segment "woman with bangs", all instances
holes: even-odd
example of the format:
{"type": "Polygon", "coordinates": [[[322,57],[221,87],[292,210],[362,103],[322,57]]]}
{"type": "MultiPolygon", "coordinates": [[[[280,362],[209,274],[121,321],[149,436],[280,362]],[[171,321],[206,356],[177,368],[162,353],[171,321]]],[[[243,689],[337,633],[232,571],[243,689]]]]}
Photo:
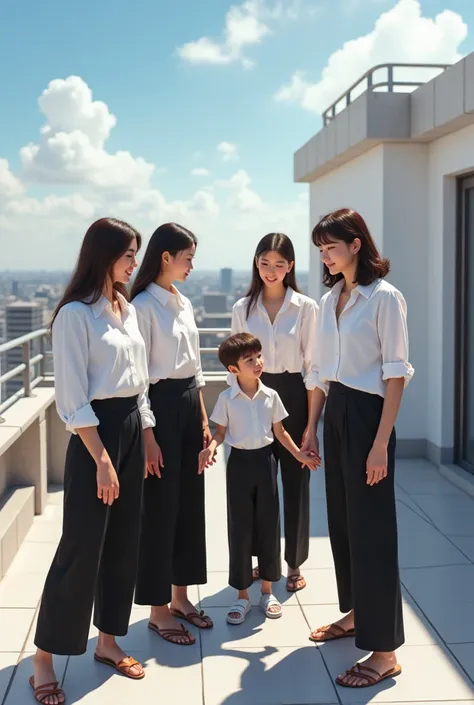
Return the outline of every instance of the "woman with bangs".
{"type": "Polygon", "coordinates": [[[324,267],[323,283],[331,289],[321,300],[317,329],[317,344],[314,363],[317,387],[313,395],[308,430],[303,449],[319,453],[317,427],[325,404],[324,439],[326,490],[329,533],[335,565],[340,609],[345,616],[336,622],[313,631],[310,639],[317,643],[354,636],[357,648],[371,652],[368,658],[337,677],[338,685],[355,688],[367,687],[401,674],[395,652],[404,642],[401,590],[399,576],[397,526],[394,482],[396,437],[394,428],[404,389],[415,372],[408,359],[407,307],[402,294],[384,279],[390,271],[390,262],[380,255],[363,218],[356,211],[341,209],[326,216],[314,227],[312,241],[319,249],[324,267]]]}

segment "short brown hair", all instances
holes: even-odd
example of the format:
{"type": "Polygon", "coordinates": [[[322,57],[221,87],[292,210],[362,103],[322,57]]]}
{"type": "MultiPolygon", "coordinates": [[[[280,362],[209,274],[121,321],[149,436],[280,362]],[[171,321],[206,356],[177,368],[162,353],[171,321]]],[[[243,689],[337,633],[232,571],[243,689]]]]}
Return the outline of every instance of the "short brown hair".
{"type": "MultiPolygon", "coordinates": [[[[362,216],[352,209],[344,208],[328,214],[322,218],[314,228],[312,234],[312,242],[318,247],[323,244],[328,244],[336,240],[343,241],[349,244],[353,242],[355,238],[360,238],[361,246],[358,256],[358,268],[356,274],[356,282],[364,287],[373,283],[376,279],[386,277],[390,270],[390,261],[380,255],[366,223],[362,216]]],[[[324,264],[323,284],[331,288],[344,277],[342,273],[331,275],[328,269],[324,264]]]]}
{"type": "Polygon", "coordinates": [[[218,352],[218,356],[221,363],[228,369],[231,365],[237,367],[240,360],[245,356],[261,352],[262,348],[260,340],[250,333],[240,333],[231,336],[220,345],[218,352]]]}

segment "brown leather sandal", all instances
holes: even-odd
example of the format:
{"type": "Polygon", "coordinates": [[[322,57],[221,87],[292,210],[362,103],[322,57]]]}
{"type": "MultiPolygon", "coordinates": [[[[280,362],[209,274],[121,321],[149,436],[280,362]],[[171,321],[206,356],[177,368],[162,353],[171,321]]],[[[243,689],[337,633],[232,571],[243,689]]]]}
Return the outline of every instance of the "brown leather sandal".
{"type": "Polygon", "coordinates": [[[113,668],[123,675],[134,680],[139,680],[145,677],[145,672],[142,666],[138,661],[131,657],[127,656],[119,662],[117,663],[111,659],[98,656],[95,652],[94,657],[96,661],[109,666],[113,668]],[[133,666],[140,666],[141,671],[138,675],[132,672],[133,666]]]}
{"type": "Polygon", "coordinates": [[[375,685],[386,679],[397,677],[402,671],[402,667],[398,665],[381,674],[374,669],[363,665],[364,664],[357,663],[342,675],[336,678],[336,683],[341,686],[351,688],[363,688],[375,685]],[[360,684],[351,684],[343,681],[351,677],[366,680],[368,683],[360,684]]]}
{"type": "Polygon", "coordinates": [[[286,586],[287,592],[294,593],[304,589],[306,586],[306,582],[304,577],[300,574],[292,574],[287,577],[286,586]]]}
{"type": "Polygon", "coordinates": [[[194,626],[201,629],[211,629],[214,625],[210,617],[204,613],[204,609],[199,612],[195,611],[187,614],[185,614],[179,610],[175,609],[170,609],[172,615],[180,619],[182,619],[194,626]],[[204,625],[201,623],[204,622],[204,625]]]}
{"type": "Polygon", "coordinates": [[[35,699],[39,702],[43,704],[48,697],[53,696],[63,696],[63,703],[60,704],[62,705],[65,703],[65,694],[62,688],[58,687],[59,683],[60,682],[56,681],[44,684],[35,688],[34,681],[34,676],[29,677],[29,682],[34,692],[35,699]]]}
{"type": "Polygon", "coordinates": [[[343,628],[336,624],[331,624],[314,630],[311,634],[309,638],[313,643],[319,643],[346,638],[355,637],[355,629],[344,630],[343,628]],[[313,635],[318,632],[323,632],[325,636],[322,638],[315,638],[313,635]]]}
{"type": "Polygon", "coordinates": [[[148,628],[155,632],[166,641],[176,645],[182,646],[195,644],[196,638],[181,624],[180,628],[172,629],[161,629],[151,622],[148,623],[148,628]],[[187,641],[179,641],[184,637],[187,641]]]}

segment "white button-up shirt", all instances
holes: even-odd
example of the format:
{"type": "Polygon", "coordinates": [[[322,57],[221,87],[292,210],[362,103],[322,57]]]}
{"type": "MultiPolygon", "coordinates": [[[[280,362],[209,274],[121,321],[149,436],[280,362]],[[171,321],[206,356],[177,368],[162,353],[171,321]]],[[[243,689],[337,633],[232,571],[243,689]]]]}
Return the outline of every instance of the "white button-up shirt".
{"type": "Polygon", "coordinates": [[[262,342],[262,351],[265,363],[265,371],[273,374],[286,372],[303,374],[306,389],[314,389],[315,385],[314,377],[311,373],[315,348],[316,325],[318,306],[314,300],[288,287],[281,307],[272,323],[263,303],[261,294],[258,298],[255,306],[247,319],[247,297],[241,299],[234,304],[232,315],[232,334],[246,332],[255,335],[262,342]]]}
{"type": "Polygon", "coordinates": [[[315,384],[327,394],[330,381],[337,381],[349,387],[384,397],[387,379],[404,377],[406,387],[415,372],[408,360],[409,353],[407,323],[407,309],[405,299],[397,289],[383,279],[378,279],[369,286],[355,286],[350,297],[337,322],[336,317],[336,307],[344,282],[340,281],[321,299],[317,328],[317,342],[313,372],[315,384]]]}
{"type": "Polygon", "coordinates": [[[75,429],[99,425],[99,421],[91,406],[93,400],[139,395],[138,402],[143,428],[154,427],[155,421],[147,400],[148,374],[145,344],[139,330],[135,308],[119,295],[122,306],[122,321],[114,314],[110,303],[103,295],[95,304],[88,304],[78,301],[68,303],[61,308],[52,326],[52,342],[54,362],[56,405],[60,416],[66,424],[68,430],[74,433],[75,429]]]}
{"type": "Polygon", "coordinates": [[[211,421],[226,428],[226,436],[225,441],[230,445],[239,449],[254,450],[270,445],[274,440],[272,425],[281,421],[288,416],[287,412],[277,392],[266,386],[259,380],[257,392],[252,399],[242,392],[236,378],[232,385],[219,395],[217,402],[210,418],[211,421]]]}
{"type": "Polygon", "coordinates": [[[135,297],[133,303],[137,311],[139,326],[146,345],[150,382],[154,384],[163,379],[183,379],[195,376],[198,389],[205,384],[201,365],[199,335],[191,302],[173,287],[173,293],[152,282],[146,289],[135,297]]]}

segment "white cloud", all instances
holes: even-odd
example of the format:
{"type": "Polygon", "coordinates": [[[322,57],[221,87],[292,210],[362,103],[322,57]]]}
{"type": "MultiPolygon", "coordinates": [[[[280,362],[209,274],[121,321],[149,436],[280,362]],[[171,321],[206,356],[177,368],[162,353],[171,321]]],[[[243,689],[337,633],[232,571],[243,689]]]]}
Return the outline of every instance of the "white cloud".
{"type": "Polygon", "coordinates": [[[89,184],[105,188],[116,189],[132,187],[147,187],[156,167],[140,157],[134,157],[127,151],[120,151],[113,154],[106,151],[104,144],[116,122],[105,103],[93,100],[91,90],[79,76],[70,76],[66,79],[57,79],[51,82],[38,101],[40,109],[46,117],[47,123],[42,129],[39,144],[29,143],[21,149],[20,154],[26,180],[43,183],[89,184]]]}
{"type": "MultiPolygon", "coordinates": [[[[25,269],[70,269],[74,263],[84,232],[93,220],[108,215],[128,220],[143,233],[145,240],[160,223],[175,220],[195,231],[199,238],[198,265],[216,267],[232,264],[233,247],[238,237],[239,266],[249,266],[257,239],[271,230],[287,231],[306,258],[308,246],[307,205],[301,198],[299,188],[289,186],[294,194],[287,202],[267,202],[254,186],[247,172],[239,168],[228,180],[216,180],[182,195],[182,199],[170,200],[162,190],[151,185],[150,176],[154,166],[124,150],[110,155],[103,146],[116,121],[106,104],[93,100],[89,89],[81,78],[52,81],[39,103],[47,119],[40,142],[22,149],[25,179],[14,173],[5,159],[0,159],[0,229],[2,234],[17,245],[6,249],[2,267],[25,269]],[[35,196],[33,178],[43,185],[51,181],[51,192],[42,197],[35,196]]],[[[217,148],[222,158],[229,163],[239,157],[236,144],[222,141],[217,148]]],[[[208,170],[196,165],[193,170],[196,175],[209,176],[208,170]]]]}
{"type": "Polygon", "coordinates": [[[210,171],[208,169],[204,168],[196,168],[192,169],[191,174],[194,176],[201,177],[205,177],[210,175],[210,171]]]}
{"type": "Polygon", "coordinates": [[[227,162],[236,160],[239,158],[237,146],[233,143],[225,141],[221,141],[217,146],[217,150],[222,156],[223,161],[227,162]]]}
{"type": "Polygon", "coordinates": [[[244,55],[245,48],[260,44],[264,38],[272,33],[269,24],[279,21],[296,20],[304,13],[311,17],[317,11],[314,0],[258,0],[246,0],[240,4],[231,6],[225,16],[222,41],[205,36],[193,41],[189,42],[178,48],[178,54],[184,60],[194,64],[204,64],[227,65],[238,61],[246,68],[252,67],[254,62],[244,55]]]}
{"type": "MultiPolygon", "coordinates": [[[[371,32],[345,43],[342,48],[332,54],[322,72],[321,78],[316,84],[308,81],[304,72],[298,71],[294,73],[289,84],[283,86],[275,95],[276,100],[282,102],[297,103],[310,112],[321,113],[341,94],[370,68],[381,63],[454,63],[460,59],[459,47],[466,37],[468,29],[461,15],[450,10],[445,10],[434,17],[423,17],[420,0],[399,0],[394,7],[380,15],[371,32]]],[[[404,69],[403,75],[395,70],[395,80],[419,80],[424,81],[432,77],[433,73],[427,74],[426,70],[410,70],[404,69]]]]}
{"type": "Polygon", "coordinates": [[[262,18],[263,5],[261,0],[246,0],[240,5],[234,5],[227,12],[225,18],[224,37],[221,43],[207,37],[202,37],[196,41],[192,41],[180,47],[178,51],[181,58],[191,63],[200,64],[228,64],[239,60],[247,69],[253,63],[243,55],[243,51],[247,46],[259,44],[266,35],[270,33],[270,29],[265,23],[262,18]]]}
{"type": "Polygon", "coordinates": [[[5,159],[0,159],[0,202],[8,202],[10,199],[15,198],[23,194],[24,187],[19,179],[10,171],[9,162],[5,159]]]}

